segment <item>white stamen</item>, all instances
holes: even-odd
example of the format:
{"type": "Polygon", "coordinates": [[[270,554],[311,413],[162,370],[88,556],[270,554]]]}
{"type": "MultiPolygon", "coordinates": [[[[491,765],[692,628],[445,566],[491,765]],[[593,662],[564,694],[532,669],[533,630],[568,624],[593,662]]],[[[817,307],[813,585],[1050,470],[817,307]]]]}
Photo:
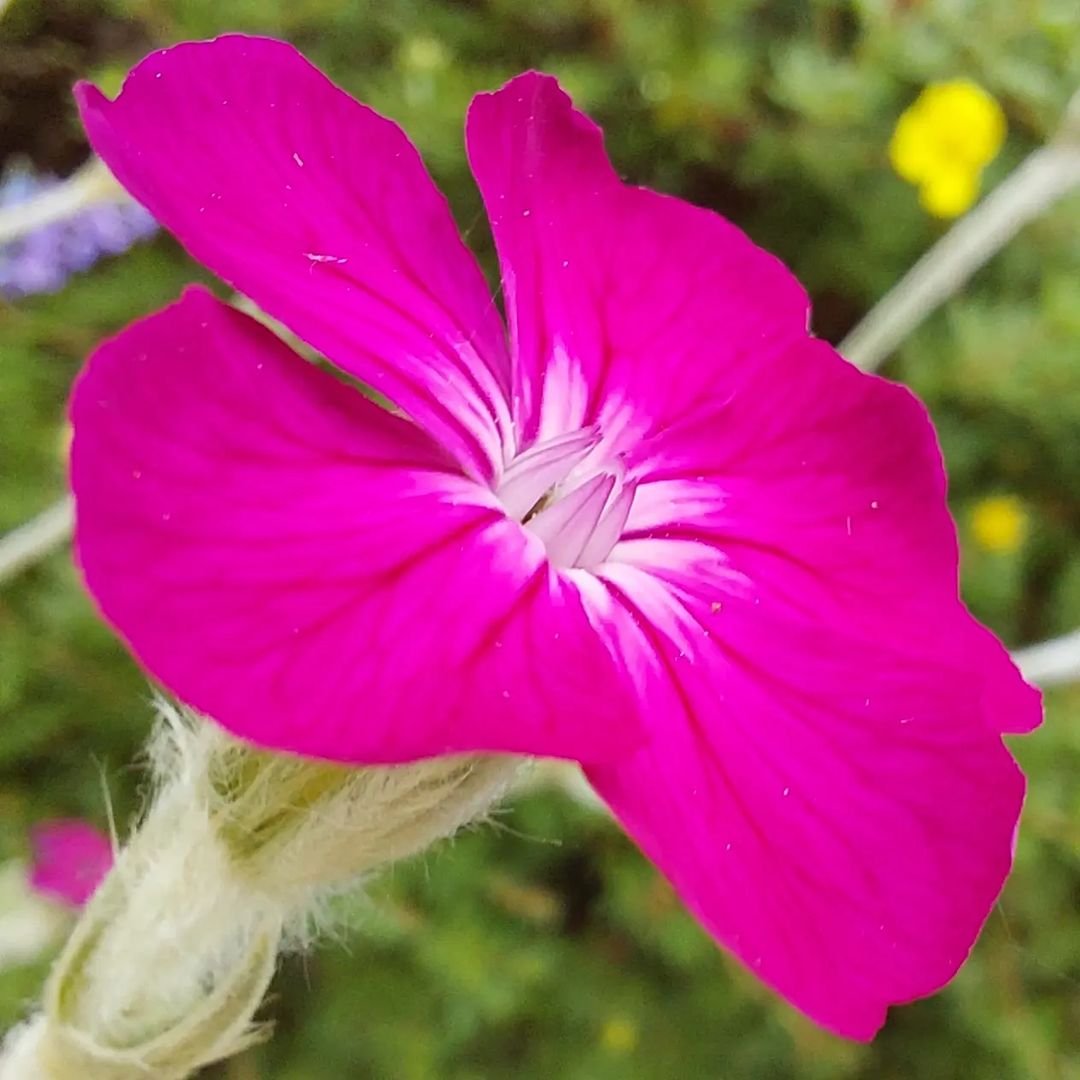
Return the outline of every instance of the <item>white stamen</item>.
{"type": "Polygon", "coordinates": [[[569,433],[535,445],[515,458],[506,469],[497,492],[498,497],[510,516],[522,520],[551,489],[563,481],[600,441],[599,430],[594,426],[569,433]]]}
{"type": "Polygon", "coordinates": [[[598,524],[616,483],[616,478],[608,472],[592,478],[540,513],[528,523],[528,527],[544,541],[549,558],[558,566],[573,566],[577,564],[598,524]]]}
{"type": "Polygon", "coordinates": [[[635,498],[637,482],[633,481],[624,484],[611,501],[585,546],[577,563],[582,566],[591,566],[605,561],[612,549],[619,540],[628,518],[635,498]]]}

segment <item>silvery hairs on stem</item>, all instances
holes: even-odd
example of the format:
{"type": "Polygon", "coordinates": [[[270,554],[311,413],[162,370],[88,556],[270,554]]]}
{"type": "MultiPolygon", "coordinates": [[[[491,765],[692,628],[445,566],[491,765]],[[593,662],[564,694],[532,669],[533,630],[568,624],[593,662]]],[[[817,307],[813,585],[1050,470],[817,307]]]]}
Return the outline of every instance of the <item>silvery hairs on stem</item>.
{"type": "Polygon", "coordinates": [[[159,726],[149,748],[155,789],[142,823],[82,915],[46,983],[41,1012],[9,1035],[0,1057],[2,1080],[181,1080],[203,1066],[234,1055],[267,1033],[253,1021],[283,949],[305,947],[326,923],[326,901],[384,866],[420,852],[485,814],[507,791],[521,766],[518,758],[476,755],[437,759],[397,766],[349,768],[260,751],[239,742],[192,712],[159,702],[159,726]]]}

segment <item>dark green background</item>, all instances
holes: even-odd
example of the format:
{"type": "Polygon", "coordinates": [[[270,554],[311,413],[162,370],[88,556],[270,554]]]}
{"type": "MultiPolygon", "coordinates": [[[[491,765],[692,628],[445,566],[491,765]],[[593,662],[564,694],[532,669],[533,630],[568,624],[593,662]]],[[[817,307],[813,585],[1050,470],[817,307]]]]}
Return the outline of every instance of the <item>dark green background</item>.
{"type": "MultiPolygon", "coordinates": [[[[886,147],[895,118],[929,80],[969,75],[995,93],[1009,115],[1009,143],[986,177],[991,186],[1047,135],[1080,77],[1080,15],[1074,0],[865,0],[861,2],[593,0],[416,0],[17,0],[0,25],[0,159],[27,153],[39,167],[70,170],[86,153],[68,96],[72,80],[88,75],[114,91],[128,65],[156,44],[239,28],[287,37],[356,94],[402,122],[420,146],[475,246],[487,259],[491,246],[461,149],[461,119],[470,96],[531,65],[553,71],[605,127],[616,166],[629,178],[722,210],[794,268],[816,297],[816,331],[836,341],[942,231],[888,166],[886,147]]],[[[1015,746],[1032,780],[1015,873],[971,960],[949,991],[896,1013],[872,1047],[851,1046],[820,1033],[734,968],[683,913],[668,889],[607,820],[552,792],[530,795],[489,825],[386,877],[349,915],[355,932],[285,966],[268,1012],[279,1020],[275,1041],[229,1067],[229,1077],[292,1080],[364,1076],[389,1080],[777,1078],[1080,1078],[1080,689],[1050,694],[1045,729],[1015,746]]],[[[1029,229],[909,341],[887,371],[922,394],[940,427],[964,546],[963,583],[968,603],[1012,645],[1037,640],[1080,624],[1080,196],[1075,196],[1029,229]],[[1016,493],[1031,517],[1028,540],[1017,553],[989,554],[970,541],[969,514],[980,497],[1016,493]]],[[[132,764],[148,727],[148,685],[92,611],[63,553],[0,590],[0,857],[23,853],[27,825],[47,815],[83,814],[103,823],[103,778],[122,820],[136,806],[141,773],[132,764]]],[[[63,401],[80,361],[101,336],[174,297],[183,283],[204,276],[165,236],[72,282],[62,294],[0,308],[0,529],[16,525],[63,491],[63,401]]],[[[0,1024],[14,1020],[37,988],[42,969],[0,972],[0,1024]]]]}

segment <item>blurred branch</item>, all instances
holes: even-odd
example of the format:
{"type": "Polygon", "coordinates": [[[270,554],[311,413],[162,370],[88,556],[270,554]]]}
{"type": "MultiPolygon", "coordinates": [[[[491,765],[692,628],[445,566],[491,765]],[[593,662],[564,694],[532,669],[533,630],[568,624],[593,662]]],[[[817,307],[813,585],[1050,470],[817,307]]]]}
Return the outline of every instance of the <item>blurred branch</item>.
{"type": "Polygon", "coordinates": [[[1042,687],[1049,687],[1080,680],[1080,629],[1057,638],[1019,650],[1013,655],[1024,676],[1031,682],[1042,687]]]}
{"type": "Polygon", "coordinates": [[[984,200],[939,240],[868,314],[838,346],[840,352],[863,370],[875,370],[919,324],[956,292],[1024,226],[1034,220],[1080,184],[1080,91],[1071,100],[1058,135],[1048,144],[1033,153],[984,200]]]}
{"type": "Polygon", "coordinates": [[[0,538],[0,584],[46,556],[65,542],[71,534],[74,520],[73,500],[67,496],[24,524],[0,538]]]}
{"type": "MultiPolygon", "coordinates": [[[[0,209],[0,245],[8,243],[40,228],[68,218],[82,210],[97,203],[111,200],[116,201],[129,198],[99,159],[93,158],[64,182],[28,200],[0,209]]],[[[4,0],[0,0],[1,12],[4,0]]]]}

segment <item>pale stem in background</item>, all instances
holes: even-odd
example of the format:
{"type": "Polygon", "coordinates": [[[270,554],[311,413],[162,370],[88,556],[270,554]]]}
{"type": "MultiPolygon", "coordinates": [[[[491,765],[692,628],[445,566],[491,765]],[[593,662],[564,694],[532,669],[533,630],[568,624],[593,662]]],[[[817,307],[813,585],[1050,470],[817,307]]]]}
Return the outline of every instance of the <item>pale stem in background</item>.
{"type": "Polygon", "coordinates": [[[90,207],[103,202],[128,202],[130,198],[99,159],[93,158],[65,181],[31,198],[0,210],[0,245],[13,241],[40,228],[65,220],[90,207]]]}
{"type": "Polygon", "coordinates": [[[67,541],[72,532],[74,519],[74,506],[71,496],[66,496],[29,521],[0,538],[0,583],[16,575],[25,568],[33,564],[67,541]]]}
{"type": "Polygon", "coordinates": [[[1050,687],[1080,680],[1080,629],[1057,638],[1018,650],[1013,656],[1027,680],[1039,686],[1050,687]]]}
{"type": "MultiPolygon", "coordinates": [[[[61,184],[21,203],[0,209],[0,245],[14,241],[40,228],[67,219],[89,207],[107,201],[122,202],[130,199],[98,158],[91,158],[89,162],[61,184]]],[[[73,505],[70,497],[64,497],[31,520],[0,538],[0,584],[49,554],[69,538],[73,527],[73,505]]],[[[0,0],[0,17],[9,1],[0,0]]]]}
{"type": "Polygon", "coordinates": [[[1080,90],[1069,103],[1061,129],[1054,140],[1033,153],[986,198],[938,241],[865,317],[837,347],[855,366],[872,371],[879,367],[914,329],[958,290],[1023,227],[1040,216],[1064,196],[1080,185],[1080,90]]]}

